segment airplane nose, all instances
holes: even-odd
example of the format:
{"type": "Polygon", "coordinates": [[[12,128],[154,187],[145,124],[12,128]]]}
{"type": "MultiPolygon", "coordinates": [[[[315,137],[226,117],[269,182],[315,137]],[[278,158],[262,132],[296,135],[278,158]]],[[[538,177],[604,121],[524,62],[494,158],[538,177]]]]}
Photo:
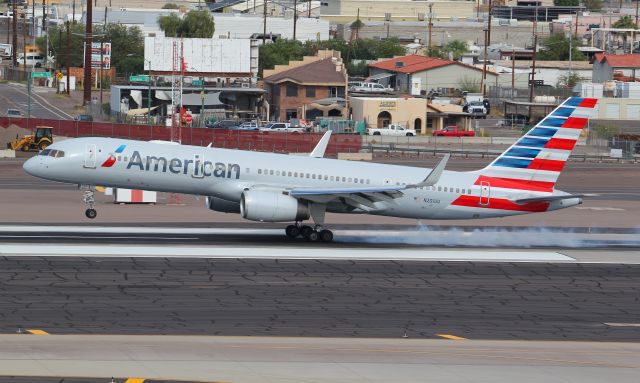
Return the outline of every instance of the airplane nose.
{"type": "Polygon", "coordinates": [[[27,173],[33,176],[39,176],[39,170],[41,166],[39,159],[35,157],[33,157],[29,159],[23,164],[23,170],[27,173]]]}

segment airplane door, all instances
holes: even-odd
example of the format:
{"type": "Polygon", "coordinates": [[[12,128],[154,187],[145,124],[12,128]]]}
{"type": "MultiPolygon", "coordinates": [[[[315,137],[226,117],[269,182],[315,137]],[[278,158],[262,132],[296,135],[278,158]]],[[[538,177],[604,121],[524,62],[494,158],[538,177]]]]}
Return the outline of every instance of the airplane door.
{"type": "Polygon", "coordinates": [[[191,176],[194,178],[203,178],[204,176],[204,157],[198,154],[194,154],[193,170],[191,176]]]}
{"type": "Polygon", "coordinates": [[[85,148],[84,159],[83,166],[86,168],[96,168],[96,145],[94,144],[87,144],[85,148]]]}
{"type": "Polygon", "coordinates": [[[480,184],[481,188],[481,192],[479,204],[482,205],[489,205],[490,199],[490,185],[488,182],[482,181],[480,184]]]}

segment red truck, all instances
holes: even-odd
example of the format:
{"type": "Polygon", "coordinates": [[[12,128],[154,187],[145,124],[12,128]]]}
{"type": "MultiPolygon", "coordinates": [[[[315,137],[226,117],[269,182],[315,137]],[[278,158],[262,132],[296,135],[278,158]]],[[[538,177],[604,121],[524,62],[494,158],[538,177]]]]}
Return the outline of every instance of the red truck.
{"type": "Polygon", "coordinates": [[[441,130],[437,130],[433,131],[433,136],[437,136],[458,137],[475,137],[475,132],[471,130],[460,130],[457,125],[451,125],[453,126],[448,126],[441,130]]]}

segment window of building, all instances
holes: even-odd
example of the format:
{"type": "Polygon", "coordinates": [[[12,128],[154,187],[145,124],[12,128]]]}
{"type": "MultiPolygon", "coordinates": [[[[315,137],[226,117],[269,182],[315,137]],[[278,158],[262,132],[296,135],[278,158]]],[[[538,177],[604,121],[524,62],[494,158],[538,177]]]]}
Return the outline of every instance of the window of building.
{"type": "Polygon", "coordinates": [[[316,90],[315,86],[306,86],[306,97],[309,98],[315,98],[316,96],[316,90]]]}
{"type": "Polygon", "coordinates": [[[273,94],[274,96],[279,97],[280,95],[280,85],[278,84],[274,84],[272,88],[273,88],[273,94]]]}
{"type": "Polygon", "coordinates": [[[290,83],[286,85],[286,96],[289,97],[297,97],[298,95],[298,86],[299,85],[290,83]]]}

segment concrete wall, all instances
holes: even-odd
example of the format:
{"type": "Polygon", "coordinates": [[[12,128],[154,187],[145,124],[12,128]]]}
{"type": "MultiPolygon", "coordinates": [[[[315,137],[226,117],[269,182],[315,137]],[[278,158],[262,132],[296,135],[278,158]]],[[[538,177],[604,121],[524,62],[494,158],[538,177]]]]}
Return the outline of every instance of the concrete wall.
{"type": "Polygon", "coordinates": [[[611,80],[613,75],[613,70],[606,61],[601,63],[597,61],[594,61],[593,66],[593,74],[592,78],[593,82],[600,83],[606,81],[611,80]]]}
{"type": "Polygon", "coordinates": [[[360,18],[363,22],[370,21],[383,21],[385,17],[385,13],[390,13],[393,21],[417,21],[419,14],[424,14],[425,20],[428,16],[428,3],[434,3],[432,11],[439,20],[450,18],[460,18],[475,17],[475,1],[437,1],[433,2],[421,0],[414,1],[410,0],[323,0],[320,8],[321,18],[336,22],[348,23],[354,20],[359,11],[360,18]]]}

